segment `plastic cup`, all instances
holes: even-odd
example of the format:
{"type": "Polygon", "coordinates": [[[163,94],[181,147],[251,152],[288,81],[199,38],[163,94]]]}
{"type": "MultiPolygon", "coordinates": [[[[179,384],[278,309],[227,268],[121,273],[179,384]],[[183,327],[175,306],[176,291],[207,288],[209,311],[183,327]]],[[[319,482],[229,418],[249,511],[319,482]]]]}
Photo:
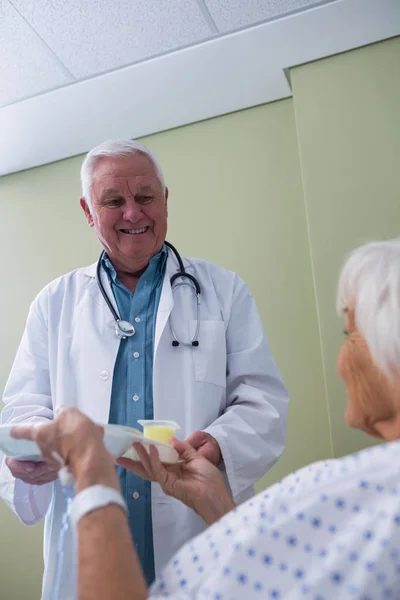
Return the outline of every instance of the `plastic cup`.
{"type": "Polygon", "coordinates": [[[167,420],[138,420],[138,423],[143,426],[143,434],[145,438],[162,443],[166,444],[170,444],[170,438],[175,436],[175,433],[180,427],[176,422],[167,420]]]}

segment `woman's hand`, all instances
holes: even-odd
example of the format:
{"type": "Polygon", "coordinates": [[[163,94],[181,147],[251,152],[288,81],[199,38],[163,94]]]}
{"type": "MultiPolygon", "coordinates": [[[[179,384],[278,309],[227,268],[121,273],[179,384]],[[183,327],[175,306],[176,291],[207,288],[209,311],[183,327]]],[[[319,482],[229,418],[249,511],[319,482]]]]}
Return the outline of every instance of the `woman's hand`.
{"type": "Polygon", "coordinates": [[[90,485],[99,484],[107,485],[119,489],[119,485],[113,462],[103,443],[103,430],[87,417],[77,410],[72,408],[60,409],[54,421],[39,426],[27,425],[17,426],[12,429],[11,434],[14,438],[32,440],[38,444],[44,462],[55,470],[59,470],[64,465],[68,466],[76,480],[78,491],[90,485]]]}
{"type": "Polygon", "coordinates": [[[177,451],[182,461],[175,464],[162,465],[156,447],[150,444],[149,454],[140,443],[135,443],[134,446],[140,458],[141,462],[125,458],[118,459],[117,464],[131,471],[147,480],[159,483],[165,493],[181,501],[194,510],[209,524],[214,522],[235,507],[233,499],[226,487],[221,472],[205,458],[187,443],[173,439],[171,444],[177,451]]]}

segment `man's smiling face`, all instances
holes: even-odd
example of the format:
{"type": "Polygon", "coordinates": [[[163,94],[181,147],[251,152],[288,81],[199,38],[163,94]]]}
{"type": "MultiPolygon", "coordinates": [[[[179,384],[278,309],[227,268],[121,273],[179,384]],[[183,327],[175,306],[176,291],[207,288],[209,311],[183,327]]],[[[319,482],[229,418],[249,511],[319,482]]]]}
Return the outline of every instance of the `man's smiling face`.
{"type": "Polygon", "coordinates": [[[91,209],[83,197],[81,200],[81,205],[86,215],[89,225],[94,228],[100,242],[117,270],[136,272],[145,267],[153,256],[160,251],[165,239],[167,230],[167,206],[168,190],[164,189],[153,164],[147,156],[140,152],[128,157],[106,157],[98,159],[93,170],[91,192],[91,209]]]}

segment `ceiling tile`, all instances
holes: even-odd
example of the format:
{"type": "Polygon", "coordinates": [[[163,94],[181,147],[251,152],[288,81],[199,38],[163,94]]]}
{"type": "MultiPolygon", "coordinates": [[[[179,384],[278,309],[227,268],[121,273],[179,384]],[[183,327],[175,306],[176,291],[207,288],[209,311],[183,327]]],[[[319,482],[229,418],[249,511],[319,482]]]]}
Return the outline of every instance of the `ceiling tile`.
{"type": "Polygon", "coordinates": [[[0,105],[8,104],[45,91],[51,88],[58,87],[73,81],[71,77],[24,20],[7,0],[0,0],[0,105]]]}
{"type": "Polygon", "coordinates": [[[244,27],[250,26],[256,23],[276,18],[283,15],[335,0],[230,0],[205,0],[211,15],[219,31],[223,33],[244,27]]]}
{"type": "Polygon", "coordinates": [[[195,0],[12,0],[14,4],[60,59],[77,78],[82,78],[117,68],[186,45],[198,42],[210,36],[211,32],[195,0]]]}

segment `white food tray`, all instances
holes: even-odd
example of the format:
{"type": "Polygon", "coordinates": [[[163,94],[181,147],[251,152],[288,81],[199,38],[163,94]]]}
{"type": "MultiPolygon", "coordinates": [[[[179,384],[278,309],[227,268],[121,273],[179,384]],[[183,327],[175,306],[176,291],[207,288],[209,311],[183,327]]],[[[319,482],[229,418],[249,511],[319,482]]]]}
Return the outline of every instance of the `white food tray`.
{"type": "MultiPolygon", "coordinates": [[[[178,462],[179,458],[178,454],[174,448],[165,444],[144,438],[142,433],[135,429],[123,426],[115,425],[103,425],[104,429],[104,444],[115,460],[121,456],[135,460],[139,460],[136,450],[132,445],[135,442],[141,442],[148,452],[150,444],[157,447],[161,461],[165,463],[174,463],[178,462]]],[[[0,449],[7,456],[23,461],[29,461],[38,462],[42,460],[38,446],[35,442],[27,440],[16,439],[10,436],[10,431],[16,425],[4,425],[0,427],[0,449]]]]}

